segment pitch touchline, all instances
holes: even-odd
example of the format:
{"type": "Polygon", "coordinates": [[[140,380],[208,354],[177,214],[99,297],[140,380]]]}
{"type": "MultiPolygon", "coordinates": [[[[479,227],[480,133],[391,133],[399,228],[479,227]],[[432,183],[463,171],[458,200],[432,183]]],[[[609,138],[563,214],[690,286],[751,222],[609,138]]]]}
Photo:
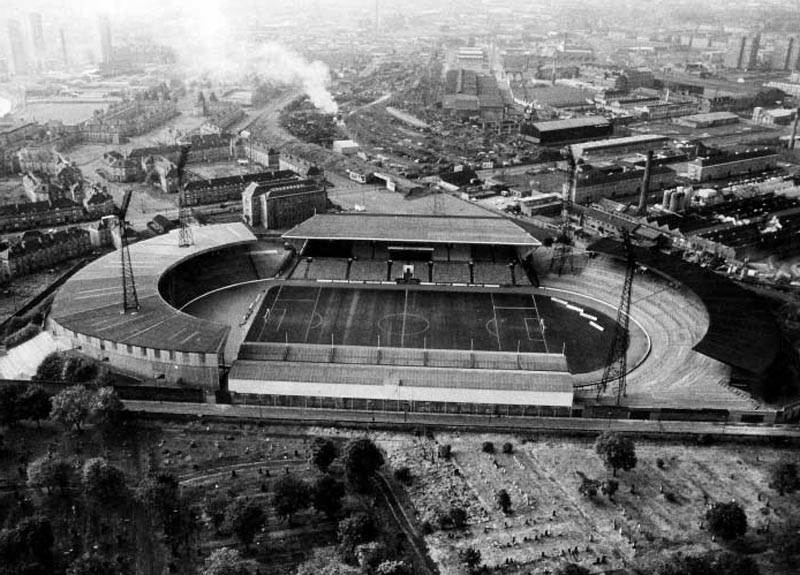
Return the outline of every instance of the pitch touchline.
{"type": "MultiPolygon", "coordinates": [[[[267,313],[264,319],[261,329],[260,329],[258,338],[255,340],[260,343],[262,340],[263,333],[269,321],[270,315],[274,308],[275,304],[279,298],[283,287],[284,286],[280,284],[278,292],[276,295],[276,299],[272,306],[268,308],[267,313]]],[[[262,301],[266,301],[266,297],[262,300],[262,301]]]]}
{"type": "Polygon", "coordinates": [[[319,298],[321,294],[322,288],[318,288],[318,292],[315,301],[311,316],[310,316],[304,340],[304,343],[308,343],[308,339],[310,332],[311,326],[315,316],[319,298]]]}
{"type": "Polygon", "coordinates": [[[502,351],[502,347],[500,338],[499,333],[499,323],[497,319],[497,315],[496,313],[497,309],[494,303],[493,293],[490,292],[491,301],[493,310],[494,321],[495,323],[496,333],[498,345],[498,351],[502,351]]]}
{"type": "Polygon", "coordinates": [[[406,323],[407,313],[408,289],[406,289],[405,292],[404,306],[403,319],[401,333],[401,338],[400,347],[402,348],[404,344],[405,329],[406,323]]]}

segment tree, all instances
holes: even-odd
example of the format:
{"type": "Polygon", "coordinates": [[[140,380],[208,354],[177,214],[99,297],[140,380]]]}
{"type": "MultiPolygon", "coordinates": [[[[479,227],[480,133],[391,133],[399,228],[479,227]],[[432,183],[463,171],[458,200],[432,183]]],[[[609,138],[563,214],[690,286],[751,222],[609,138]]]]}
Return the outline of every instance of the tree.
{"type": "Polygon", "coordinates": [[[323,513],[330,519],[335,518],[342,506],[341,500],[345,492],[345,488],[343,483],[326,474],[317,478],[314,482],[311,488],[311,502],[314,508],[323,513]]]}
{"type": "Polygon", "coordinates": [[[370,515],[364,512],[358,512],[340,521],[338,525],[337,536],[340,544],[339,548],[340,554],[346,562],[352,562],[355,557],[354,555],[356,546],[372,541],[377,535],[377,528],[374,518],[370,515]]]}
{"type": "Polygon", "coordinates": [[[568,563],[557,568],[553,575],[590,575],[591,572],[586,568],[577,564],[573,563],[568,563]]]}
{"type": "Polygon", "coordinates": [[[403,561],[387,560],[378,565],[375,571],[375,575],[413,575],[413,571],[409,565],[403,561]]]}
{"type": "Polygon", "coordinates": [[[597,480],[591,478],[582,473],[579,473],[582,479],[581,483],[578,489],[579,493],[585,497],[590,498],[590,499],[597,495],[601,482],[597,480]]]}
{"type": "Polygon", "coordinates": [[[466,511],[463,507],[457,506],[452,506],[449,511],[449,517],[450,521],[454,528],[459,529],[463,529],[467,526],[468,515],[466,511]]]}
{"type": "Polygon", "coordinates": [[[747,518],[744,510],[736,501],[725,503],[716,503],[707,511],[705,516],[711,532],[725,540],[730,540],[743,536],[747,529],[747,518]]]}
{"type": "Polygon", "coordinates": [[[512,454],[514,450],[514,445],[510,442],[504,442],[502,446],[502,453],[507,454],[512,454]]]}
{"type": "Polygon", "coordinates": [[[608,479],[601,484],[601,491],[611,500],[613,500],[613,495],[617,492],[619,488],[619,482],[613,479],[608,479]]]}
{"type": "Polygon", "coordinates": [[[41,421],[48,418],[51,410],[50,394],[40,385],[31,385],[26,389],[22,395],[21,401],[22,413],[24,418],[36,422],[38,427],[41,421]]]}
{"type": "Polygon", "coordinates": [[[48,454],[32,461],[27,467],[27,483],[29,487],[34,488],[45,489],[51,493],[57,488],[60,494],[65,494],[73,475],[73,468],[69,461],[62,458],[48,454]]]}
{"type": "Polygon", "coordinates": [[[475,572],[478,568],[480,566],[482,557],[480,551],[470,546],[460,553],[461,560],[470,572],[475,572]]]}
{"type": "Polygon", "coordinates": [[[771,468],[769,477],[770,481],[769,486],[779,492],[779,495],[790,494],[799,489],[800,489],[800,478],[798,474],[797,464],[789,461],[779,461],[771,468]]]}
{"type": "Polygon", "coordinates": [[[13,427],[24,417],[22,406],[22,387],[18,385],[4,385],[0,387],[0,426],[13,427]]]}
{"type": "Polygon", "coordinates": [[[484,453],[491,454],[495,452],[495,448],[493,442],[490,441],[486,441],[482,443],[482,447],[481,448],[484,453]]]}
{"type": "Polygon", "coordinates": [[[659,562],[652,571],[656,575],[759,575],[760,571],[757,564],[752,558],[727,551],[713,551],[699,555],[689,555],[675,554],[659,562]]]}
{"type": "Polygon", "coordinates": [[[225,491],[217,490],[205,496],[203,508],[215,530],[218,532],[223,524],[227,507],[231,504],[231,497],[225,491]]]}
{"type": "Polygon", "coordinates": [[[331,440],[326,438],[318,437],[313,440],[311,447],[311,463],[321,471],[326,472],[331,463],[335,460],[338,455],[338,450],[335,443],[331,440]]]}
{"type": "Polygon", "coordinates": [[[78,385],[63,390],[51,398],[51,406],[50,418],[55,422],[63,425],[68,428],[74,427],[80,433],[83,424],[91,412],[93,401],[93,394],[83,386],[78,385]]]}
{"type": "Polygon", "coordinates": [[[121,469],[109,464],[104,458],[92,458],[85,462],[82,472],[82,481],[85,492],[89,499],[101,505],[107,505],[125,500],[128,493],[125,474],[121,469]]]}
{"type": "Polygon", "coordinates": [[[281,476],[275,483],[272,503],[276,513],[279,517],[286,518],[291,525],[293,515],[297,512],[308,507],[310,503],[310,490],[306,482],[290,474],[281,476]]]}
{"type": "Polygon", "coordinates": [[[382,454],[375,444],[370,440],[366,438],[352,440],[346,445],[344,456],[344,464],[347,479],[355,489],[361,492],[366,492],[369,488],[369,481],[371,477],[384,463],[384,459],[382,454]]]}
{"type": "Polygon", "coordinates": [[[120,571],[115,564],[107,558],[95,552],[87,552],[74,560],[70,565],[66,571],[67,575],[114,575],[120,571]]]}
{"type": "Polygon", "coordinates": [[[360,570],[344,563],[327,548],[318,548],[313,551],[312,556],[298,567],[297,571],[297,575],[362,575],[360,570]]]}
{"type": "Polygon", "coordinates": [[[0,533],[0,572],[5,575],[28,574],[48,574],[53,572],[53,550],[54,538],[52,528],[48,519],[40,515],[36,515],[22,518],[12,529],[3,529],[0,533]]]}
{"type": "Polygon", "coordinates": [[[232,533],[247,549],[255,537],[256,533],[262,529],[266,522],[266,516],[262,508],[257,502],[247,498],[238,498],[231,503],[226,512],[224,526],[224,531],[232,533]]]}
{"type": "Polygon", "coordinates": [[[61,377],[64,382],[75,384],[80,384],[89,382],[95,378],[97,374],[97,366],[93,363],[81,357],[67,357],[64,362],[61,377]]]}
{"type": "Polygon", "coordinates": [[[496,499],[498,506],[504,514],[509,514],[512,505],[510,496],[505,489],[500,489],[496,494],[496,499]]]}
{"type": "Polygon", "coordinates": [[[606,466],[611,468],[615,477],[618,468],[628,471],[636,466],[637,460],[633,441],[628,437],[611,432],[605,432],[597,438],[595,445],[595,450],[602,458],[606,466]]]}
{"type": "Polygon", "coordinates": [[[107,425],[112,425],[118,422],[122,414],[126,409],[114,387],[101,387],[95,392],[91,407],[93,415],[97,418],[100,423],[107,425]]]}
{"type": "Polygon", "coordinates": [[[727,551],[715,553],[711,553],[709,559],[710,568],[708,573],[717,573],[721,575],[760,575],[760,569],[756,561],[751,557],[727,551]]]}
{"type": "Polygon", "coordinates": [[[51,382],[56,382],[61,381],[64,364],[64,358],[60,352],[52,352],[45,357],[39,365],[32,381],[51,382]]]}
{"type": "Polygon", "coordinates": [[[230,548],[221,548],[213,551],[205,561],[204,567],[201,572],[201,575],[250,575],[252,570],[246,561],[242,559],[238,551],[230,548]]]}
{"type": "Polygon", "coordinates": [[[385,545],[380,542],[373,541],[357,546],[355,552],[358,564],[363,573],[374,573],[378,565],[387,559],[387,550],[385,545]]]}

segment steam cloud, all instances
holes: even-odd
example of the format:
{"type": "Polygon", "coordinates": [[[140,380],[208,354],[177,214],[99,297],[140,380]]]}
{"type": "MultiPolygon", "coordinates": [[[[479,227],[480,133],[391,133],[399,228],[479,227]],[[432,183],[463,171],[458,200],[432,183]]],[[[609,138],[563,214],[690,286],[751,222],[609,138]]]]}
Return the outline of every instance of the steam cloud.
{"type": "Polygon", "coordinates": [[[188,15],[182,13],[169,19],[172,23],[179,22],[183,30],[180,34],[166,34],[160,37],[171,39],[183,65],[190,73],[206,75],[212,80],[236,84],[248,76],[256,75],[263,80],[284,84],[296,85],[302,88],[314,105],[326,113],[337,113],[338,107],[328,88],[330,79],[328,66],[319,61],[308,62],[303,56],[275,42],[251,45],[245,42],[242,27],[233,23],[221,2],[211,2],[200,11],[195,11],[188,15]]]}
{"type": "Polygon", "coordinates": [[[252,55],[251,69],[263,78],[269,79],[280,83],[300,85],[313,104],[322,111],[333,114],[338,111],[338,106],[327,88],[330,77],[328,67],[323,62],[315,61],[310,63],[300,55],[287,49],[280,45],[272,43],[258,47],[252,55]]]}

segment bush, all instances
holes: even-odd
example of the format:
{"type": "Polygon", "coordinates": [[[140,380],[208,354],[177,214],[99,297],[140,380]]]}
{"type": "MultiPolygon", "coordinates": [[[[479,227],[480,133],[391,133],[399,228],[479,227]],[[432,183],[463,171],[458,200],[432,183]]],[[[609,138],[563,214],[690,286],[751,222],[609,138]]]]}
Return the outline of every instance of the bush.
{"type": "Polygon", "coordinates": [[[732,540],[744,535],[747,529],[747,518],[744,510],[737,502],[729,502],[727,503],[715,503],[706,513],[706,519],[709,525],[709,529],[713,534],[721,537],[726,540],[732,540]]]}
{"type": "Polygon", "coordinates": [[[799,489],[800,489],[800,476],[798,476],[798,471],[796,463],[789,461],[778,461],[770,470],[770,481],[769,486],[779,492],[779,495],[790,494],[799,489]]]}
{"type": "Polygon", "coordinates": [[[438,455],[440,459],[450,460],[452,456],[452,447],[450,444],[438,445],[438,455]]]}
{"type": "Polygon", "coordinates": [[[461,507],[457,506],[452,506],[449,511],[449,516],[450,522],[454,528],[459,529],[463,529],[467,524],[468,515],[465,509],[461,507]]]}
{"type": "Polygon", "coordinates": [[[41,332],[41,327],[35,324],[31,323],[23,328],[13,333],[5,338],[4,344],[8,349],[19,345],[33,338],[41,332]]]}
{"type": "Polygon", "coordinates": [[[514,452],[514,448],[513,444],[509,442],[505,442],[502,447],[502,452],[505,454],[511,454],[514,452]]]}
{"type": "Polygon", "coordinates": [[[481,448],[484,453],[486,453],[491,454],[495,452],[494,444],[490,441],[484,441],[481,448]]]}
{"type": "Polygon", "coordinates": [[[432,534],[435,530],[431,522],[427,520],[424,520],[421,524],[421,531],[423,535],[428,535],[432,534]]]}
{"type": "Polygon", "coordinates": [[[657,458],[656,462],[657,468],[662,469],[665,467],[665,461],[661,458],[657,458]]]}
{"type": "Polygon", "coordinates": [[[413,480],[413,476],[408,466],[404,466],[399,468],[394,471],[394,477],[402,483],[407,485],[411,484],[413,480]]]}

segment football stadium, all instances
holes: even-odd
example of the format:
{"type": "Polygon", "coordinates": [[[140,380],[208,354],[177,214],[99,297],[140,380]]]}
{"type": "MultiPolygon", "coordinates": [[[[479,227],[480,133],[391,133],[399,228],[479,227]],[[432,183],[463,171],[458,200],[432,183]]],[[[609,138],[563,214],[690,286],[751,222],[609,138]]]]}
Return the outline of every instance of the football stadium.
{"type": "Polygon", "coordinates": [[[166,387],[204,390],[206,399],[293,408],[497,415],[671,419],[689,418],[755,422],[774,421],[776,414],[746,392],[746,383],[762,376],[774,362],[778,346],[777,328],[758,300],[725,278],[656,251],[635,247],[637,264],[628,323],[624,396],[611,384],[604,394],[597,393],[617,326],[617,310],[626,273],[625,250],[620,242],[604,238],[578,255],[568,271],[558,274],[549,269],[551,251],[511,220],[498,217],[353,214],[318,214],[285,233],[270,249],[241,223],[192,227],[192,245],[179,247],[178,230],[129,246],[140,309],[123,314],[119,251],[98,259],[70,278],[57,295],[47,324],[54,335],[70,339],[71,346],[125,374],[166,387]]]}

